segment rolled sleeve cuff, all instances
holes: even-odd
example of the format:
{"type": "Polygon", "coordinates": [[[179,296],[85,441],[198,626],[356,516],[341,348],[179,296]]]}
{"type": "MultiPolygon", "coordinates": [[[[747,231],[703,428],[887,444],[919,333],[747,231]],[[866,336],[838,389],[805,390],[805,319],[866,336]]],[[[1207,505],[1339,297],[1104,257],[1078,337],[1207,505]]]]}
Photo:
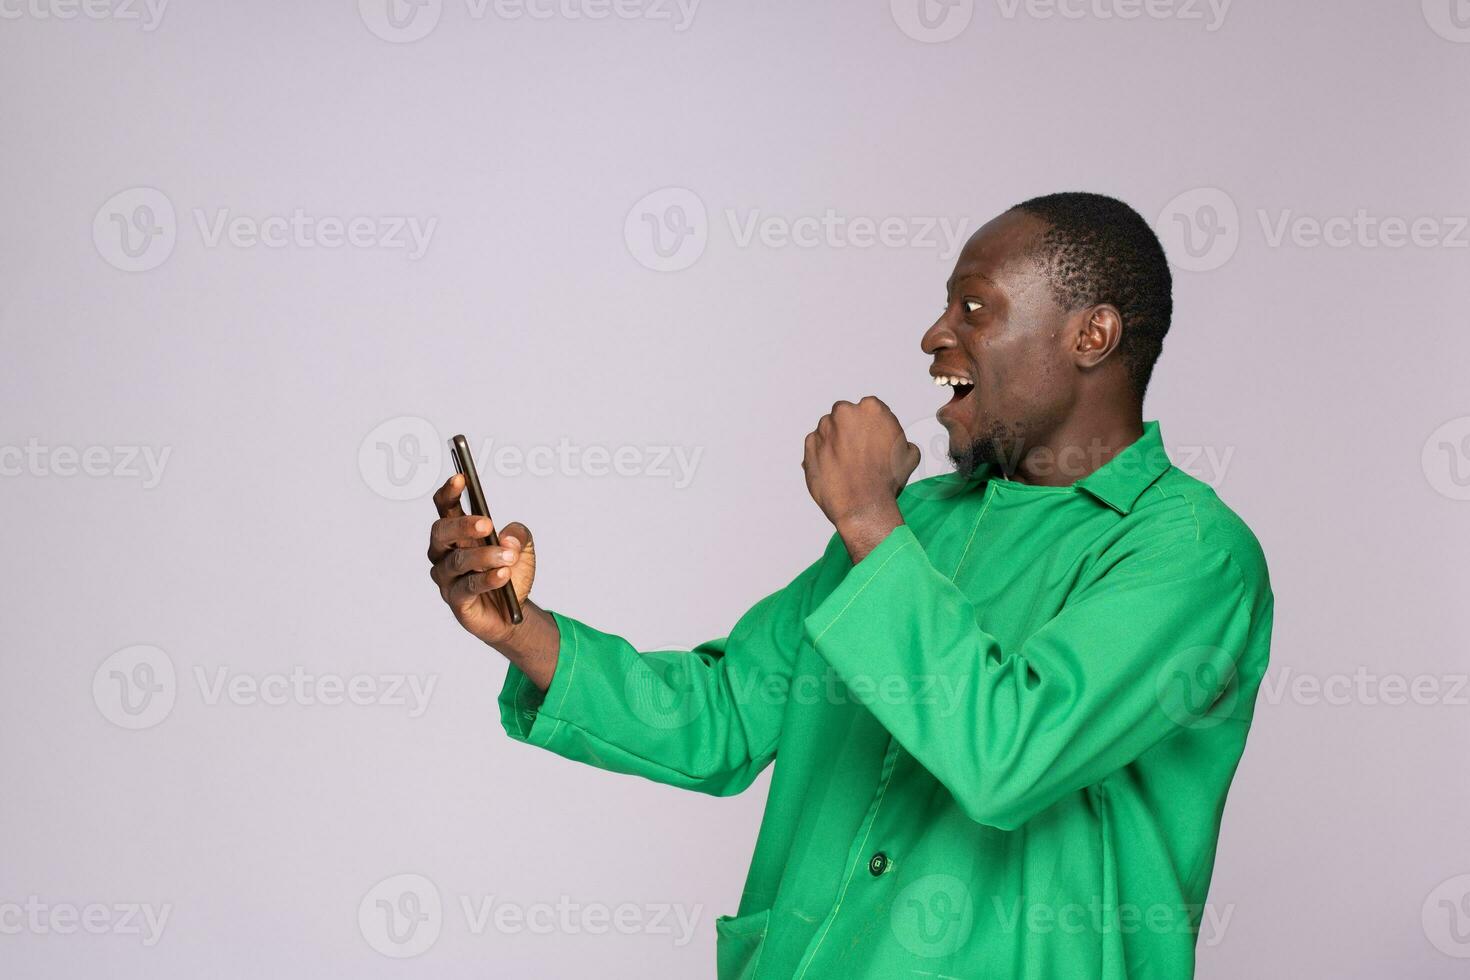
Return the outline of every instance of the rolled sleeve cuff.
{"type": "Polygon", "coordinates": [[[885,592],[900,586],[905,559],[922,555],[922,548],[910,528],[904,523],[893,529],[878,546],[851,568],[843,580],[803,621],[805,635],[815,649],[840,670],[841,665],[833,661],[831,653],[853,648],[852,640],[860,640],[865,632],[864,616],[847,614],[862,610],[864,600],[876,588],[885,592]],[[842,642],[832,643],[833,638],[840,638],[842,642]]]}
{"type": "Polygon", "coordinates": [[[543,747],[551,747],[562,724],[568,697],[574,685],[581,640],[578,622],[547,609],[557,623],[560,637],[557,660],[551,683],[543,694],[515,664],[510,664],[498,701],[502,726],[508,735],[516,740],[543,747]]]}

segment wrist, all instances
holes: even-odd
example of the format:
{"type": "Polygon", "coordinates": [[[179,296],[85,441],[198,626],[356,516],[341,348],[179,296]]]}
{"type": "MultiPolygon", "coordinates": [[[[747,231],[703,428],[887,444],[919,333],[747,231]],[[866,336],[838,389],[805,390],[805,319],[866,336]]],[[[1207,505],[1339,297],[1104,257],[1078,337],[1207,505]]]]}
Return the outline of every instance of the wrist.
{"type": "Polygon", "coordinates": [[[838,533],[846,546],[853,564],[857,564],[873,550],[896,528],[904,523],[903,517],[894,500],[882,505],[877,505],[845,514],[834,522],[838,533]]]}
{"type": "Polygon", "coordinates": [[[560,631],[553,616],[527,600],[522,602],[523,618],[522,624],[514,625],[494,639],[482,638],[491,646],[523,672],[534,685],[544,692],[549,686],[555,672],[560,644],[560,631]]]}

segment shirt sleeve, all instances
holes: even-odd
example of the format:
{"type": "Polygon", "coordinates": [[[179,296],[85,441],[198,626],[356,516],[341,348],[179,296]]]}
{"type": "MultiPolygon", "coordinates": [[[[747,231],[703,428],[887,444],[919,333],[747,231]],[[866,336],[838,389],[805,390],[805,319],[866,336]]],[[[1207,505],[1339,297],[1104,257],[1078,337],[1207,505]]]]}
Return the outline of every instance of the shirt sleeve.
{"type": "Polygon", "coordinates": [[[564,614],[550,611],[561,633],[558,659],[551,683],[544,694],[512,664],[499,699],[502,726],[512,738],[548,749],[568,759],[714,795],[732,795],[746,788],[774,757],[796,652],[804,642],[803,623],[815,581],[838,555],[841,543],[834,538],[826,553],[785,588],[764,598],[740,618],[728,637],[712,640],[688,651],[640,651],[624,638],[597,630],[564,614]]]}
{"type": "Polygon", "coordinates": [[[1252,602],[1245,581],[1227,552],[1173,536],[1136,547],[1071,595],[1060,611],[1022,642],[1005,645],[981,626],[980,611],[952,581],[936,569],[907,525],[899,525],[805,619],[805,630],[816,648],[893,737],[949,790],[973,820],[1002,829],[1014,829],[1067,794],[1100,782],[1161,741],[1187,727],[1221,723],[1229,712],[1248,722],[1251,705],[1226,695],[1237,688],[1236,667],[1249,639],[1252,602]]]}

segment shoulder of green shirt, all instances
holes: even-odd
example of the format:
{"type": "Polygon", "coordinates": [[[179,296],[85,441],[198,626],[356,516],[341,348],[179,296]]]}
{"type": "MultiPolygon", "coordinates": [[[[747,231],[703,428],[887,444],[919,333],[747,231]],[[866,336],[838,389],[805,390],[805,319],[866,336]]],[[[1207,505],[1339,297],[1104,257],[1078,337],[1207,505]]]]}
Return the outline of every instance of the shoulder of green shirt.
{"type": "MultiPolygon", "coordinates": [[[[1220,497],[1213,487],[1171,464],[1147,487],[1126,515],[1119,515],[1119,522],[1127,522],[1127,539],[1148,538],[1185,545],[1193,541],[1195,549],[1225,552],[1249,588],[1269,590],[1269,575],[1263,551],[1251,528],[1220,497]]],[[[899,507],[907,522],[912,518],[920,523],[947,502],[978,488],[975,481],[950,472],[909,483],[899,495],[899,507]]]]}
{"type": "MultiPolygon", "coordinates": [[[[1243,519],[1220,498],[1215,488],[1171,464],[1143,493],[1130,514],[1142,523],[1165,519],[1169,509],[1187,506],[1195,527],[1195,539],[1203,548],[1226,552],[1248,586],[1254,589],[1269,589],[1269,576],[1264,553],[1256,536],[1243,519]]],[[[1181,535],[1187,535],[1187,522],[1178,522],[1181,535]]]]}

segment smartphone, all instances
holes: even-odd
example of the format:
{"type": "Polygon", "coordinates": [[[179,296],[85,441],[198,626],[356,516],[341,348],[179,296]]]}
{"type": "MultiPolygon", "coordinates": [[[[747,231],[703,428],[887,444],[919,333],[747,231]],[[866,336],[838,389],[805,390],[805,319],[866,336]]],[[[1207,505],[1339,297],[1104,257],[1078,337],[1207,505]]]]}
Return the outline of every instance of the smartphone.
{"type": "MultiPolygon", "coordinates": [[[[457,472],[464,477],[472,515],[491,519],[493,529],[483,542],[488,546],[498,546],[499,542],[467,440],[463,434],[453,436],[449,443],[457,472]]],[[[521,606],[511,582],[494,591],[512,624],[520,624],[523,619],[521,606]]]]}

